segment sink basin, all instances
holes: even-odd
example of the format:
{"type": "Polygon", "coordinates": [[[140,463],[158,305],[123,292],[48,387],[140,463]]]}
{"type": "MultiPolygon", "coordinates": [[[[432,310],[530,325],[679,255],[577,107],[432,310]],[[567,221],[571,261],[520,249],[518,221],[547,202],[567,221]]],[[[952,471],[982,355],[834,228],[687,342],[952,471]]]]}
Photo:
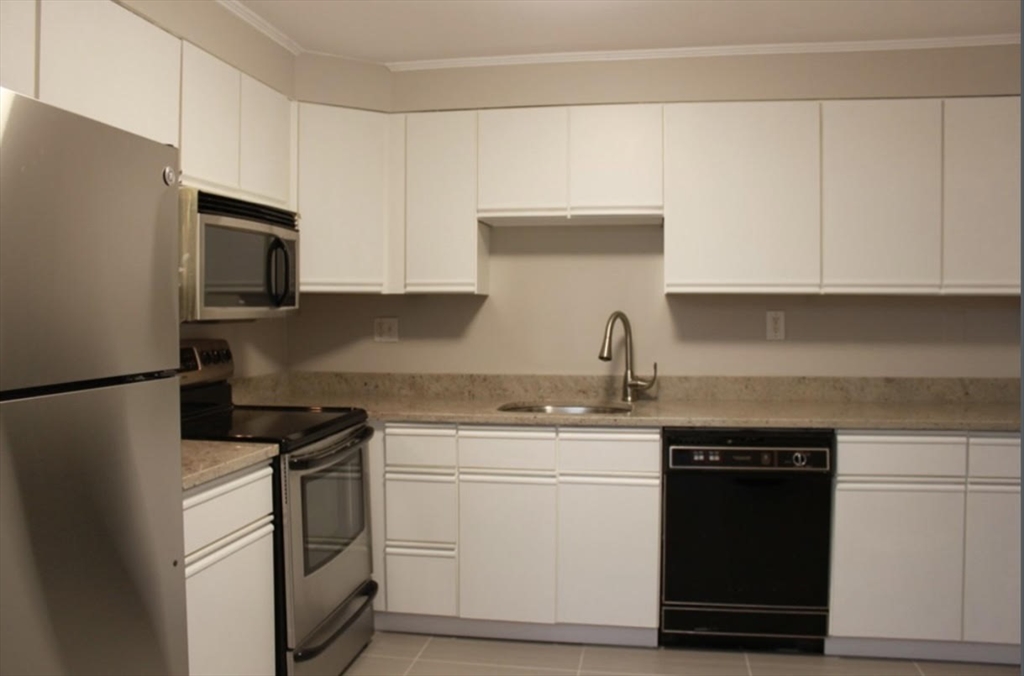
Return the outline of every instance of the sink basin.
{"type": "Polygon", "coordinates": [[[550,403],[514,402],[499,406],[497,410],[507,412],[532,413],[541,413],[565,415],[612,414],[626,414],[632,412],[632,406],[628,404],[618,404],[610,403],[602,404],[550,403]]]}

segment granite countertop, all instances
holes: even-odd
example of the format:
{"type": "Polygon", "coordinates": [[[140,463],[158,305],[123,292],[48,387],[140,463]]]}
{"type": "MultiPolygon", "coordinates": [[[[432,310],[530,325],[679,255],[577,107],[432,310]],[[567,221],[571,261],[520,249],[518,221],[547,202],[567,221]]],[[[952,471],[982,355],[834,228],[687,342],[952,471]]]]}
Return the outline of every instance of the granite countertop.
{"type": "Polygon", "coordinates": [[[182,464],[182,489],[186,490],[277,456],[278,444],[258,443],[211,442],[205,441],[181,440],[182,464]]]}

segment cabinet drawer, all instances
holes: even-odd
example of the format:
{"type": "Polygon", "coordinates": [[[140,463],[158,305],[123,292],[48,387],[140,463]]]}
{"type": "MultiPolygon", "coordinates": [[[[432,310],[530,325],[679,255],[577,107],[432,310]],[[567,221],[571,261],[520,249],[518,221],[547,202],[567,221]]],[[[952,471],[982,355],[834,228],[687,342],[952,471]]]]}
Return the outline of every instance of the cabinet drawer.
{"type": "Polygon", "coordinates": [[[411,474],[397,474],[388,472],[385,477],[386,503],[386,529],[385,534],[387,541],[447,543],[456,543],[457,531],[457,489],[454,474],[447,476],[426,476],[411,474]]]}
{"type": "Polygon", "coordinates": [[[457,589],[458,579],[456,558],[454,550],[436,550],[396,549],[389,548],[386,552],[387,580],[387,607],[389,612],[453,616],[457,615],[457,589]]]}
{"type": "Polygon", "coordinates": [[[184,552],[188,555],[241,528],[273,512],[272,487],[272,471],[270,467],[264,467],[238,478],[188,496],[183,500],[184,538],[184,552]]]}
{"type": "Polygon", "coordinates": [[[969,440],[968,475],[973,478],[978,477],[1008,479],[1020,479],[1020,455],[1021,451],[1020,436],[1010,437],[973,437],[969,440]]]}
{"type": "Polygon", "coordinates": [[[385,455],[387,465],[455,467],[457,455],[456,438],[456,428],[452,425],[417,426],[388,424],[386,428],[385,455]]]}
{"type": "Polygon", "coordinates": [[[460,469],[465,468],[548,470],[554,471],[556,463],[555,446],[555,428],[548,428],[460,427],[458,435],[458,456],[460,469]]]}
{"type": "Polygon", "coordinates": [[[558,468],[560,472],[573,473],[586,473],[590,472],[660,473],[660,430],[655,429],[614,431],[594,429],[578,429],[568,430],[560,429],[558,437],[558,468]]]}
{"type": "Polygon", "coordinates": [[[837,475],[871,476],[869,475],[940,477],[964,477],[966,470],[966,437],[955,436],[840,435],[837,439],[837,475]]]}

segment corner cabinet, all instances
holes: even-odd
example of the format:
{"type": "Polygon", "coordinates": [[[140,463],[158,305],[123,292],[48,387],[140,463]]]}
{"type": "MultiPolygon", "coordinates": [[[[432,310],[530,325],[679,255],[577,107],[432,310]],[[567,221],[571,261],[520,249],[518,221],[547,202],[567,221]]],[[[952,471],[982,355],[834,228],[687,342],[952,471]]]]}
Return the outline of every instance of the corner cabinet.
{"type": "MultiPolygon", "coordinates": [[[[1017,655],[1020,631],[1019,587],[1020,567],[1020,436],[880,434],[839,434],[837,441],[837,477],[833,533],[828,654],[844,654],[841,639],[889,641],[882,655],[929,658],[935,641],[964,646],[987,643],[982,652],[1001,647],[1017,655]]],[[[971,653],[958,653],[958,660],[971,661],[971,653]]],[[[849,654],[866,654],[862,645],[849,654]]]]}
{"type": "Polygon", "coordinates": [[[1020,97],[993,97],[983,98],[948,99],[944,101],[944,160],[942,291],[951,294],[987,293],[994,294],[1020,294],[1020,97]]]}
{"type": "Polygon", "coordinates": [[[489,246],[489,230],[477,222],[477,111],[458,111],[408,114],[406,120],[405,290],[410,293],[487,293],[487,257],[489,246]]]}
{"type": "Polygon", "coordinates": [[[185,493],[183,504],[187,624],[190,674],[207,676],[236,674],[273,675],[276,667],[273,520],[272,471],[269,466],[237,473],[212,486],[204,486],[185,493]]]}
{"type": "Polygon", "coordinates": [[[760,102],[752,103],[692,103],[665,105],[665,289],[667,293],[698,292],[761,293],[818,293],[821,284],[820,151],[820,105],[816,102],[760,102]]]}
{"type": "MultiPolygon", "coordinates": [[[[179,146],[179,112],[182,41],[115,3],[107,0],[82,0],[78,1],[42,0],[39,10],[39,85],[38,98],[42,101],[164,144],[179,146]]],[[[3,14],[5,22],[11,8],[5,8],[3,14]]]]}
{"type": "Polygon", "coordinates": [[[822,290],[834,293],[870,293],[935,294],[940,290],[942,250],[942,100],[899,100],[825,101],[822,106],[822,290]]]}
{"type": "Polygon", "coordinates": [[[298,156],[298,203],[301,216],[302,245],[301,292],[382,292],[385,288],[387,177],[387,156],[389,145],[389,116],[385,114],[314,104],[301,103],[299,107],[298,156]]]}

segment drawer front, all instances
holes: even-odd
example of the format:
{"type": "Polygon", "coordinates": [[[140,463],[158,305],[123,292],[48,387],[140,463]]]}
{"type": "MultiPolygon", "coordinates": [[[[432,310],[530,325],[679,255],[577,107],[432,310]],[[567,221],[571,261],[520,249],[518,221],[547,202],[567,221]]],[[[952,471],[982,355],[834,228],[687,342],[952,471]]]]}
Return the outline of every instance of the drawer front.
{"type": "Polygon", "coordinates": [[[660,473],[660,430],[617,431],[603,430],[560,430],[558,438],[558,468],[559,472],[572,473],[660,473]]]}
{"type": "Polygon", "coordinates": [[[385,479],[386,501],[386,541],[445,543],[455,543],[458,529],[457,518],[457,489],[454,474],[449,477],[417,477],[413,475],[396,475],[388,472],[385,479]]]}
{"type": "Polygon", "coordinates": [[[839,476],[877,476],[964,477],[966,472],[967,437],[956,436],[839,435],[837,439],[837,472],[839,476]]]}
{"type": "Polygon", "coordinates": [[[973,437],[969,440],[968,475],[973,478],[1020,479],[1020,463],[1021,445],[1019,436],[1009,436],[1007,437],[973,437]]]}
{"type": "Polygon", "coordinates": [[[457,598],[458,570],[454,551],[438,551],[390,548],[386,551],[387,581],[387,607],[389,612],[450,616],[457,616],[457,598]]]}
{"type": "Polygon", "coordinates": [[[460,427],[458,439],[459,469],[472,468],[547,471],[554,471],[556,464],[555,441],[555,428],[546,428],[460,427]]]}
{"type": "Polygon", "coordinates": [[[234,480],[191,495],[184,500],[184,547],[186,556],[268,515],[273,513],[272,482],[272,471],[270,467],[265,467],[234,480]]]}
{"type": "Polygon", "coordinates": [[[456,429],[454,425],[427,425],[421,426],[388,424],[385,429],[385,457],[387,465],[435,467],[455,467],[457,458],[456,429]]]}

